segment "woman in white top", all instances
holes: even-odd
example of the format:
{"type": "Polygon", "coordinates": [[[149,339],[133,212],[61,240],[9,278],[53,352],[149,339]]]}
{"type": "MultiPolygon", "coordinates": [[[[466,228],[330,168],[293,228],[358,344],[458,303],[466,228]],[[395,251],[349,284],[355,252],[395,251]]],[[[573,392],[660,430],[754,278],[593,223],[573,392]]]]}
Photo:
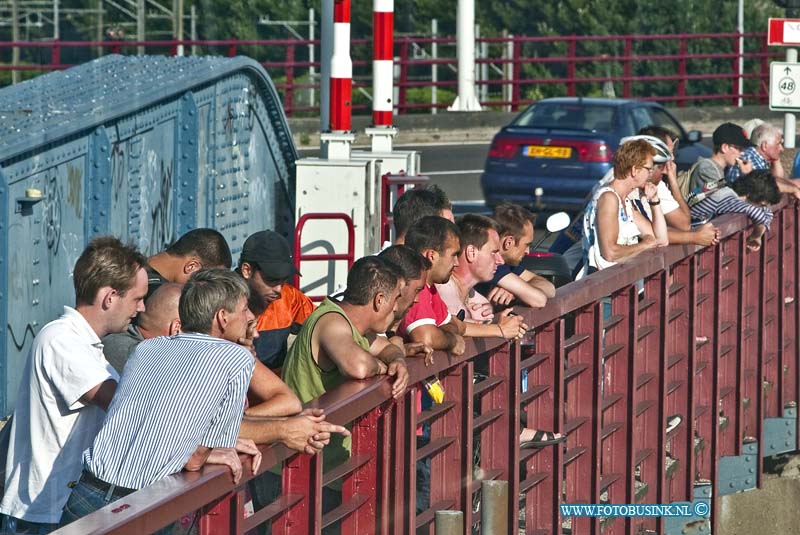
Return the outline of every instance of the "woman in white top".
{"type": "Polygon", "coordinates": [[[585,249],[588,257],[589,272],[607,268],[644,250],[668,244],[667,227],[660,205],[656,186],[649,179],[655,167],[653,160],[655,151],[647,141],[636,140],[622,144],[614,155],[614,178],[608,185],[597,190],[585,213],[584,224],[585,249]],[[636,189],[643,189],[652,213],[652,222],[632,207],[627,196],[636,189]]]}

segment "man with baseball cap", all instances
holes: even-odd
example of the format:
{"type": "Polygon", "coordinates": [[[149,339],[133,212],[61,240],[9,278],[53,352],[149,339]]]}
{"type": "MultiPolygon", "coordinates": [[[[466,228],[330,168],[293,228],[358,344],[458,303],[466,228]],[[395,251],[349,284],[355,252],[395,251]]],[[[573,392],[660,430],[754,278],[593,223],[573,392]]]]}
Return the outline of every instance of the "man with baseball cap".
{"type": "Polygon", "coordinates": [[[259,335],[254,341],[256,353],[260,361],[273,370],[280,369],[286,356],[289,336],[298,334],[300,328],[315,307],[310,299],[298,289],[288,283],[289,278],[298,273],[293,261],[289,245],[284,237],[271,230],[255,232],[244,243],[237,272],[246,280],[251,292],[249,305],[252,312],[257,315],[257,330],[259,335]]]}
{"type": "Polygon", "coordinates": [[[753,171],[753,164],[740,158],[743,152],[751,144],[741,126],[731,123],[724,123],[715,130],[712,136],[714,147],[713,155],[709,158],[699,160],[692,169],[690,180],[690,190],[688,202],[693,220],[707,220],[725,213],[745,213],[755,224],[754,229],[748,237],[746,243],[748,249],[752,251],[760,249],[762,237],[770,225],[773,216],[771,211],[767,208],[751,204],[742,199],[725,182],[725,168],[737,164],[743,176],[753,171]]]}

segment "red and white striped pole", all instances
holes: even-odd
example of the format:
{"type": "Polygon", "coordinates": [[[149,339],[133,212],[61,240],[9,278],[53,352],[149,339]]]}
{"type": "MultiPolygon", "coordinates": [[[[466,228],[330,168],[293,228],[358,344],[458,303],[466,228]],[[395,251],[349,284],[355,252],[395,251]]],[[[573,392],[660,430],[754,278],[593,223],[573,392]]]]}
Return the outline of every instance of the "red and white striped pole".
{"type": "Polygon", "coordinates": [[[373,126],[392,126],[393,104],[393,34],[394,0],[373,0],[373,126]]]}
{"type": "Polygon", "coordinates": [[[350,0],[335,0],[333,17],[333,48],[331,61],[330,102],[330,110],[331,130],[335,132],[345,132],[351,130],[352,74],[352,62],[350,56],[350,17],[351,5],[350,0]]]}

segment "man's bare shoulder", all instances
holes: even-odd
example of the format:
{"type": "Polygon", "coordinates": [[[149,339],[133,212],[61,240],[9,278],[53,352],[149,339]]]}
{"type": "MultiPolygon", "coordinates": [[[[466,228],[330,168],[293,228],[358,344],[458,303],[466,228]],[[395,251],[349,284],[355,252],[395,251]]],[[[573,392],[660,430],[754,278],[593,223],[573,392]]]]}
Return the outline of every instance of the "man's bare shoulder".
{"type": "Polygon", "coordinates": [[[315,327],[316,334],[321,337],[336,336],[340,336],[346,333],[349,337],[352,330],[350,323],[344,314],[340,312],[330,312],[325,314],[317,320],[315,327]]]}

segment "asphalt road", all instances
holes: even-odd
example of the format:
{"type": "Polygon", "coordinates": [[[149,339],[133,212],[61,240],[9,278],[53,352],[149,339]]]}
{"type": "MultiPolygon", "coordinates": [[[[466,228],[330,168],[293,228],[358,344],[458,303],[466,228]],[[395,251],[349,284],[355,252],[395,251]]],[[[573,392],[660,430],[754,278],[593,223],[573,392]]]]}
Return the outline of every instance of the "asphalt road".
{"type": "MultiPolygon", "coordinates": [[[[457,213],[485,211],[480,183],[480,179],[490,143],[470,143],[411,145],[395,145],[398,149],[419,151],[421,155],[421,173],[430,177],[432,183],[437,185],[445,191],[452,202],[457,213]]],[[[319,150],[300,150],[300,157],[318,156],[319,150]]],[[[702,143],[710,148],[711,144],[710,136],[704,136],[702,143]]]]}

